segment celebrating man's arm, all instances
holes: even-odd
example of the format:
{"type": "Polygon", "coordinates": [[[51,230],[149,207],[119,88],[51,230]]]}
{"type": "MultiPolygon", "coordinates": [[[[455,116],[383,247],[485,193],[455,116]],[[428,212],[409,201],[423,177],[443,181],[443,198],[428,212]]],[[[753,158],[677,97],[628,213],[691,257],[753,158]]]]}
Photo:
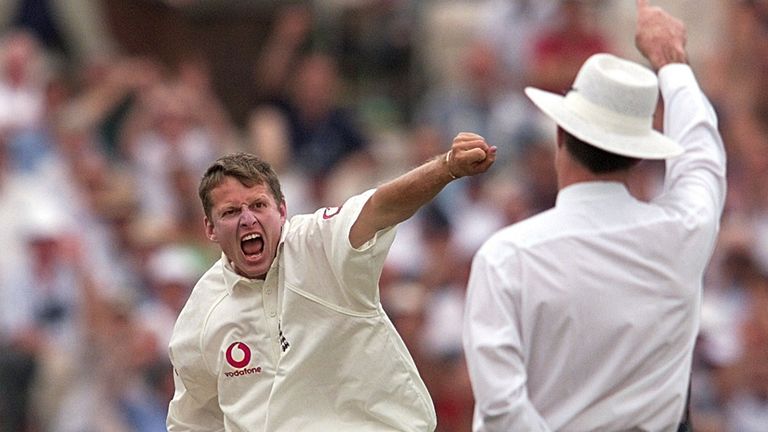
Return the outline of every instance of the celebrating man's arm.
{"type": "Polygon", "coordinates": [[[486,172],[496,159],[496,147],[489,146],[481,136],[471,133],[461,133],[454,139],[450,152],[439,156],[379,187],[365,204],[351,230],[349,236],[350,244],[356,248],[372,238],[376,232],[404,221],[409,218],[422,206],[429,202],[452,180],[459,177],[470,176],[486,172]]]}

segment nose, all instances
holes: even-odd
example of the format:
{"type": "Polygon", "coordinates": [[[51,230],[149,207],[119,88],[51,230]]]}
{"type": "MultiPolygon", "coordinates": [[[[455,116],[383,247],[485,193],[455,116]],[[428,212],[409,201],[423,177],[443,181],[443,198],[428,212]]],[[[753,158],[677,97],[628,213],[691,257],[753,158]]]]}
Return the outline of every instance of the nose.
{"type": "Polygon", "coordinates": [[[245,205],[241,212],[240,219],[240,226],[247,227],[253,225],[258,222],[258,218],[254,212],[245,205]]]}

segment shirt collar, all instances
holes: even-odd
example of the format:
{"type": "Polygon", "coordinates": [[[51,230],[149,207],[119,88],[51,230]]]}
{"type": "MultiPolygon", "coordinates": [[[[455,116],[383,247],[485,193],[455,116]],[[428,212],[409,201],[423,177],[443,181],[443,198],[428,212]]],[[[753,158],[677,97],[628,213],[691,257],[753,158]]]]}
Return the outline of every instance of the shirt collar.
{"type": "Polygon", "coordinates": [[[557,196],[556,202],[556,206],[567,205],[573,203],[586,202],[609,199],[612,197],[619,199],[632,198],[625,184],[615,181],[591,181],[589,182],[581,182],[570,185],[560,190],[557,196]]]}
{"type": "Polygon", "coordinates": [[[253,289],[261,289],[265,281],[273,271],[277,269],[280,256],[282,252],[283,246],[289,226],[289,222],[287,219],[282,228],[281,237],[276,255],[264,280],[247,278],[236,273],[228,257],[222,252],[221,259],[223,266],[223,272],[225,287],[229,294],[232,295],[235,287],[239,284],[243,284],[253,289]]]}

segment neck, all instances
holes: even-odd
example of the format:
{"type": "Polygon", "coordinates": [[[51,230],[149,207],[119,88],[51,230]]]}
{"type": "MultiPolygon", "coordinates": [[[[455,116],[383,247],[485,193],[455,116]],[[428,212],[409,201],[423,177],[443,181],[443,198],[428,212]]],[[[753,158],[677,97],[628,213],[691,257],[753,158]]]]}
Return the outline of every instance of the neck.
{"type": "Polygon", "coordinates": [[[594,173],[579,165],[574,163],[560,170],[558,174],[558,187],[561,189],[574,184],[584,182],[618,182],[623,184],[628,187],[630,170],[624,170],[615,172],[600,174],[594,173]]]}

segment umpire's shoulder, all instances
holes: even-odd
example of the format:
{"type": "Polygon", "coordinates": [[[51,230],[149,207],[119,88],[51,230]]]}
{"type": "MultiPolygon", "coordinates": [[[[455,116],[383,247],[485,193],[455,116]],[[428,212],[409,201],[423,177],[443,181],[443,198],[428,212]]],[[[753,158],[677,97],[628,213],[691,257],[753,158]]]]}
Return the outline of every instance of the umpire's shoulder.
{"type": "Polygon", "coordinates": [[[547,210],[523,220],[507,226],[499,230],[495,233],[484,243],[483,247],[487,249],[491,249],[495,250],[499,248],[510,247],[526,247],[544,240],[552,235],[556,230],[556,225],[553,220],[554,214],[553,210],[547,210]]]}

